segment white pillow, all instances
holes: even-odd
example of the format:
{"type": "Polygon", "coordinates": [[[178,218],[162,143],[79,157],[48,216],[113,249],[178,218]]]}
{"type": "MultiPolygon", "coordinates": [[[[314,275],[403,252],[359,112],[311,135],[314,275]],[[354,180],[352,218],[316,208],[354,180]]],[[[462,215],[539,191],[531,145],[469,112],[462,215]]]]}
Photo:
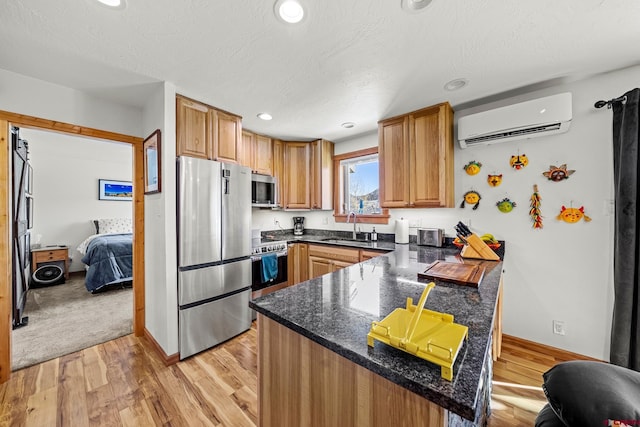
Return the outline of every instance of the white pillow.
{"type": "Polygon", "coordinates": [[[131,218],[111,218],[107,219],[98,219],[98,229],[100,234],[111,234],[132,233],[132,222],[131,218]]]}

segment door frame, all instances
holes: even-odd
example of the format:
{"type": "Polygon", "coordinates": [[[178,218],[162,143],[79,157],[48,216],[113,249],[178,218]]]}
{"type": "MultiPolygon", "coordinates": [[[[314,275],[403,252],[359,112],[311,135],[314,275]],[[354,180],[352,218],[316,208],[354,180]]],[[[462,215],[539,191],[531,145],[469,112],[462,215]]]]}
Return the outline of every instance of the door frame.
{"type": "Polygon", "coordinates": [[[12,249],[10,234],[12,217],[9,196],[11,189],[11,178],[9,166],[9,157],[11,153],[9,130],[11,125],[55,132],[91,138],[131,144],[133,152],[133,163],[132,168],[134,192],[133,199],[133,331],[135,336],[143,336],[145,326],[144,245],[144,193],[143,138],[132,136],[9,112],[0,110],[0,273],[0,295],[0,384],[9,380],[11,373],[12,290],[12,249]]]}

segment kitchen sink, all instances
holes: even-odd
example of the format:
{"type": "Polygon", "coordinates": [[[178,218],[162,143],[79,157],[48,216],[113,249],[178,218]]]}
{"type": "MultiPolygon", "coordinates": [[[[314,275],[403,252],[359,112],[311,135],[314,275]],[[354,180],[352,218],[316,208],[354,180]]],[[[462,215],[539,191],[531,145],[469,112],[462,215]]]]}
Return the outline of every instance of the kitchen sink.
{"type": "Polygon", "coordinates": [[[372,241],[358,240],[343,238],[326,238],[328,239],[323,239],[322,242],[330,244],[346,245],[363,246],[371,246],[372,241]]]}

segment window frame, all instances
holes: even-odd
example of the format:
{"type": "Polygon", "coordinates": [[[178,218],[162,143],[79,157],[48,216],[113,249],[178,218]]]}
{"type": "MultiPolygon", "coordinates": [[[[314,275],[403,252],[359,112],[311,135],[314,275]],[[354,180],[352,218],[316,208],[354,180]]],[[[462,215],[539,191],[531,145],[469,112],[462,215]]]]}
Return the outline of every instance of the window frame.
{"type": "MultiPolygon", "coordinates": [[[[333,156],[334,191],[334,219],[336,223],[346,223],[347,221],[348,213],[340,213],[340,207],[342,203],[340,199],[340,189],[341,173],[340,162],[342,161],[379,153],[378,146],[333,156]]],[[[357,223],[380,224],[388,224],[390,216],[388,208],[381,208],[381,214],[357,214],[357,223]]]]}

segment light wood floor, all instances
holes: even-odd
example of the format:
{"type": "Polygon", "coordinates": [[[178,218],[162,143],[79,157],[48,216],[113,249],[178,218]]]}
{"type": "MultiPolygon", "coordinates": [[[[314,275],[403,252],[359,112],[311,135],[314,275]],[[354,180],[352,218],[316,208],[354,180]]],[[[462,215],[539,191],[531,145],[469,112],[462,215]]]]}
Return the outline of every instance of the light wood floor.
{"type": "MultiPolygon", "coordinates": [[[[257,422],[257,385],[256,332],[255,325],[251,330],[217,347],[169,367],[165,366],[145,339],[130,335],[75,353],[15,372],[9,382],[0,386],[0,426],[233,426],[255,426],[257,422]]],[[[501,358],[494,365],[491,427],[532,426],[537,413],[546,402],[540,386],[542,382],[541,374],[558,362],[570,358],[561,352],[549,354],[548,349],[505,337],[501,358]]]]}

